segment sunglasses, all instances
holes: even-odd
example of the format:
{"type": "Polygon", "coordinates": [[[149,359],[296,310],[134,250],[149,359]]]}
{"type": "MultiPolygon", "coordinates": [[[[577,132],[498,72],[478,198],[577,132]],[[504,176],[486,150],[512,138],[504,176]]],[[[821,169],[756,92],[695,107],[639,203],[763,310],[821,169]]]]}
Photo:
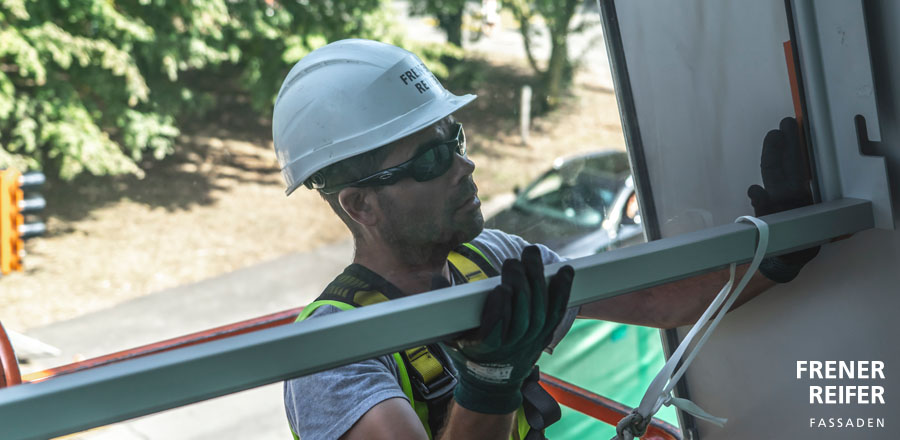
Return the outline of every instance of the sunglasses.
{"type": "Polygon", "coordinates": [[[410,177],[419,182],[424,182],[437,178],[444,174],[451,168],[454,158],[454,153],[466,157],[466,139],[462,124],[455,123],[456,135],[450,140],[438,141],[432,145],[427,147],[413,158],[396,166],[382,170],[361,179],[327,188],[320,188],[325,194],[333,194],[347,187],[360,187],[383,186],[391,185],[405,178],[410,177]]]}

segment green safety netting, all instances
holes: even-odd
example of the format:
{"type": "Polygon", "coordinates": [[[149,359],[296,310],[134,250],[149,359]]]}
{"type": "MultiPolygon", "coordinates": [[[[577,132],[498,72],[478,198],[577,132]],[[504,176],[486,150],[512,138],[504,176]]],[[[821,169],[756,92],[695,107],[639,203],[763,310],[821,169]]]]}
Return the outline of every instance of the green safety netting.
{"type": "MultiPolygon", "coordinates": [[[[658,329],[600,321],[578,319],[551,355],[543,354],[539,362],[541,371],[629,406],[636,408],[650,383],[665,363],[658,329]]],[[[553,439],[605,439],[615,436],[615,427],[602,422],[563,406],[561,420],[547,429],[546,436],[553,439]]],[[[677,418],[674,408],[664,406],[655,416],[677,426],[677,418]]]]}

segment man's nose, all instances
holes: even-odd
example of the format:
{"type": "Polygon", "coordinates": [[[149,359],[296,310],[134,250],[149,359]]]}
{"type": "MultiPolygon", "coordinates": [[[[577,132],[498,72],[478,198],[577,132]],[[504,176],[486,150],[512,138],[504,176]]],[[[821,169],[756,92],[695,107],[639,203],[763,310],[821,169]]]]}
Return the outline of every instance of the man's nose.
{"type": "Polygon", "coordinates": [[[453,184],[456,184],[473,174],[476,167],[474,162],[467,156],[462,156],[458,154],[455,154],[454,163],[451,170],[454,174],[453,184]]]}

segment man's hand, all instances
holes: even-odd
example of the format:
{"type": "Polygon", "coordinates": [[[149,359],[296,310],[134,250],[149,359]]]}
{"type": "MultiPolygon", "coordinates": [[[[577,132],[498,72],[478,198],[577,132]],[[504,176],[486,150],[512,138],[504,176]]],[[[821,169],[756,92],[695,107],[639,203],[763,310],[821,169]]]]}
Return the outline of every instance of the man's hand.
{"type": "MultiPolygon", "coordinates": [[[[754,184],[748,188],[748,194],[757,217],[814,204],[805,174],[800,147],[798,123],[794,118],[788,117],[782,120],[779,129],[770,131],[764,139],[760,166],[764,188],[754,184]]],[[[819,251],[818,246],[786,254],[764,259],[759,268],[760,273],[775,282],[784,283],[793,280],[799,273],[803,266],[815,257],[819,251]]]]}
{"type": "Polygon", "coordinates": [[[475,333],[455,342],[448,352],[459,372],[459,381],[454,396],[457,404],[471,411],[488,414],[505,414],[515,411],[522,402],[521,387],[546,345],[551,341],[554,330],[564,316],[568,302],[574,271],[571,266],[564,266],[546,283],[539,249],[533,245],[523,250],[521,261],[511,259],[504,262],[501,273],[501,283],[487,296],[482,315],[482,325],[475,333]]]}

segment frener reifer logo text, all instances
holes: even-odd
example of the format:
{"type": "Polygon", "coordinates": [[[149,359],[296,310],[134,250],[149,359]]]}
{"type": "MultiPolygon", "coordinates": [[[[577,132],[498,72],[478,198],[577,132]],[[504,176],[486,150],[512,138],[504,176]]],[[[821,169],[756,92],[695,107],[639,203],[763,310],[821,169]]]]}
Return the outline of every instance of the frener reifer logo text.
{"type": "MultiPolygon", "coordinates": [[[[883,361],[827,361],[796,361],[796,378],[815,381],[809,387],[809,404],[814,406],[839,405],[858,407],[858,406],[885,405],[885,390],[882,384],[885,378],[883,361]],[[832,380],[842,380],[842,384],[833,384],[832,380]],[[853,381],[851,385],[846,382],[853,381]]],[[[809,428],[885,428],[885,421],[884,417],[860,417],[855,415],[844,417],[810,417],[809,428]]]]}

